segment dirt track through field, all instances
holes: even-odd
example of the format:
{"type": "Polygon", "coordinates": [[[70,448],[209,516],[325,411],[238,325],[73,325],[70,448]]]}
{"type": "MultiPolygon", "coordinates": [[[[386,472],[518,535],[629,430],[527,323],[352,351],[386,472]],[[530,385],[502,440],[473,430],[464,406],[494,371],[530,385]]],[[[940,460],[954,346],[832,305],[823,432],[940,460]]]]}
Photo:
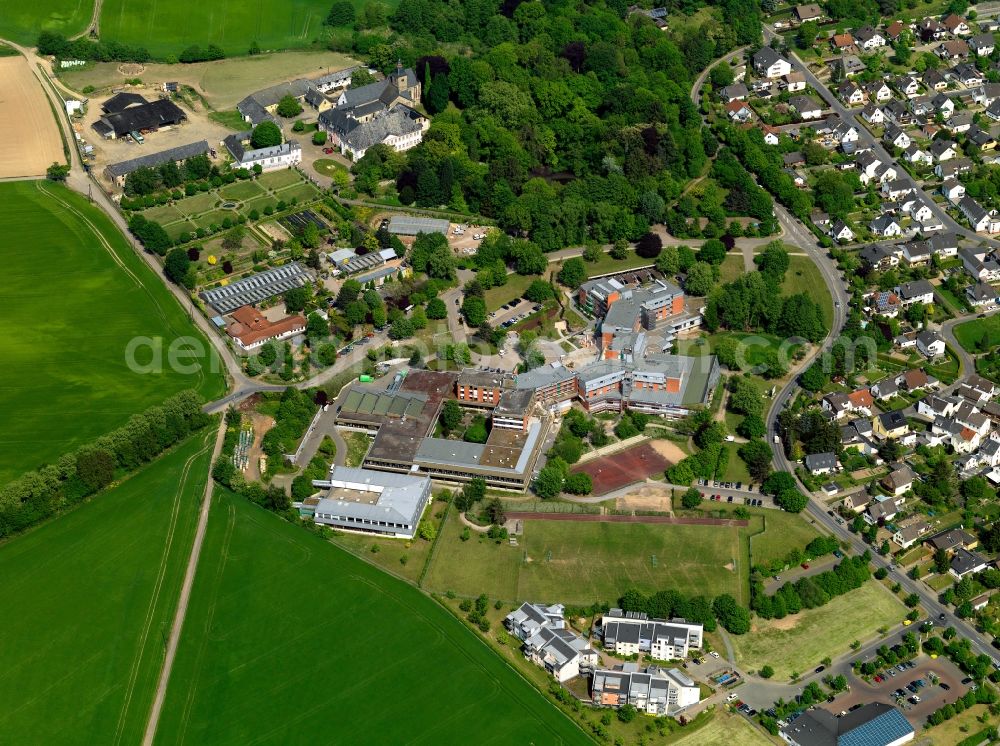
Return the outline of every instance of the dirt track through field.
{"type": "Polygon", "coordinates": [[[0,58],[0,132],[3,136],[0,140],[0,178],[34,176],[44,176],[48,167],[54,162],[65,163],[60,134],[49,103],[38,81],[32,73],[27,61],[21,56],[0,58]]]}

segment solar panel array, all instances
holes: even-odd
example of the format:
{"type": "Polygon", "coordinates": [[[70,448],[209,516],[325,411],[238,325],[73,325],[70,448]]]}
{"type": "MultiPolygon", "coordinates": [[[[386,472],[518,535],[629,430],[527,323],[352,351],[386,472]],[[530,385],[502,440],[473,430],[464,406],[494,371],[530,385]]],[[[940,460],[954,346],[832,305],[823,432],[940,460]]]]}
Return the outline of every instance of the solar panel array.
{"type": "Polygon", "coordinates": [[[240,280],[223,287],[215,288],[202,293],[201,297],[221,314],[225,314],[245,305],[251,305],[288,291],[305,285],[312,280],[311,274],[297,262],[268,270],[240,280]]]}

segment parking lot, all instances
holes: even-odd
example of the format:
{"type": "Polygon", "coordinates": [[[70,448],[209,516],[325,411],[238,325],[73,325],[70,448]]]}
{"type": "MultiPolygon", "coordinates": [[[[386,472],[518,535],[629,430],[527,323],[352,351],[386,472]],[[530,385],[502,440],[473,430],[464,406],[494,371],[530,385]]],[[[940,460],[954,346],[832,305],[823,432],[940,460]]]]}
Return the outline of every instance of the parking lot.
{"type": "Polygon", "coordinates": [[[960,684],[965,675],[949,660],[942,658],[932,660],[924,655],[914,659],[915,667],[901,672],[894,668],[889,671],[886,680],[870,683],[849,674],[850,691],[836,698],[834,702],[822,706],[837,715],[856,705],[871,702],[879,702],[898,705],[912,725],[919,730],[930,713],[956,700],[967,691],[967,686],[960,684]],[[907,685],[922,679],[926,683],[914,693],[907,689],[907,685]],[[931,674],[935,674],[946,688],[931,683],[931,674]],[[901,689],[906,697],[898,698],[895,693],[901,689]],[[919,703],[910,701],[914,696],[919,698],[919,703]]]}
{"type": "Polygon", "coordinates": [[[488,320],[494,327],[507,328],[526,318],[531,314],[541,309],[541,305],[522,299],[517,299],[501,307],[489,315],[488,320]]]}

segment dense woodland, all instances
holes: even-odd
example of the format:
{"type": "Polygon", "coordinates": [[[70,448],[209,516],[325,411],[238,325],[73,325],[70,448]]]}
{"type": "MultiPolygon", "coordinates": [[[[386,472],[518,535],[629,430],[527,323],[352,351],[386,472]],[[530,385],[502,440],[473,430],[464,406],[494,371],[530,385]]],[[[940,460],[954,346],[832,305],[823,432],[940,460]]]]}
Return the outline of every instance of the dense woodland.
{"type": "MultiPolygon", "coordinates": [[[[424,105],[435,117],[423,143],[402,155],[374,147],[354,167],[359,189],[373,191],[379,179],[395,179],[402,202],[424,206],[445,205],[495,218],[506,231],[532,240],[545,251],[590,240],[638,239],[652,223],[665,220],[688,180],[703,174],[716,148],[715,136],[705,129],[689,94],[696,75],[714,59],[739,45],[760,41],[760,8],[754,0],[722,0],[714,17],[676,32],[663,32],[641,13],[626,17],[626,3],[551,4],[478,0],[458,5],[432,0],[404,0],[389,21],[399,37],[372,32],[354,33],[350,50],[385,68],[399,59],[414,66],[423,83],[424,105]]],[[[690,4],[677,11],[694,12],[698,5],[690,4]]]]}

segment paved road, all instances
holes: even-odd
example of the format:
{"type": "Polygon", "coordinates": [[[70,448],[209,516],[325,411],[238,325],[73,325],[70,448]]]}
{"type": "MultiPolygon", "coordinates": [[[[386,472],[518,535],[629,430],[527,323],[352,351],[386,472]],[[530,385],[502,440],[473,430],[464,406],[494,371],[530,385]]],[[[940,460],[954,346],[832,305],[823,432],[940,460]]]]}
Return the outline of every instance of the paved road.
{"type": "MultiPolygon", "coordinates": [[[[206,483],[194,538],[167,643],[163,665],[160,672],[154,699],[149,715],[143,739],[144,746],[152,746],[154,740],[179,642],[189,603],[207,527],[214,482],[210,477],[206,483]]],[[[210,464],[213,464],[221,452],[226,431],[226,421],[221,418],[210,464]]]]}

